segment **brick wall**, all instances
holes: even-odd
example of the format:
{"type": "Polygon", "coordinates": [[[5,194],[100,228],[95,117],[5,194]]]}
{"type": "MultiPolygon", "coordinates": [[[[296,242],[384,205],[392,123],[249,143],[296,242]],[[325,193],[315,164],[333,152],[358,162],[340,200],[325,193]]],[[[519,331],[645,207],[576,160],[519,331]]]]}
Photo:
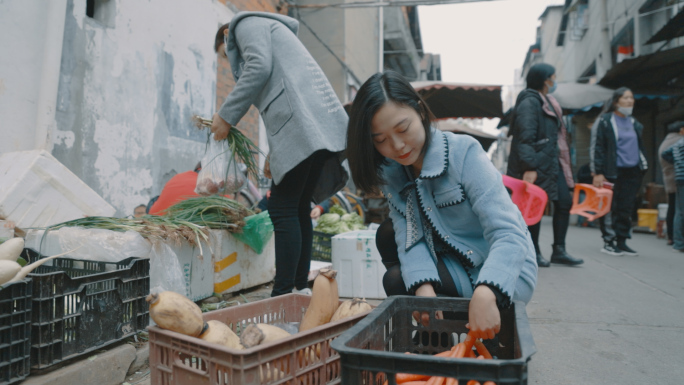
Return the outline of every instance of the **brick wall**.
{"type": "MultiPolygon", "coordinates": [[[[269,12],[287,14],[287,9],[278,6],[280,0],[232,0],[228,2],[225,0],[218,0],[232,9],[239,11],[254,11],[269,12]]],[[[217,74],[216,106],[217,110],[222,104],[229,93],[233,88],[235,83],[231,73],[229,61],[219,55],[217,74]]],[[[238,124],[238,128],[257,145],[259,144],[258,121],[259,116],[256,108],[253,105],[248,112],[238,124]]]]}

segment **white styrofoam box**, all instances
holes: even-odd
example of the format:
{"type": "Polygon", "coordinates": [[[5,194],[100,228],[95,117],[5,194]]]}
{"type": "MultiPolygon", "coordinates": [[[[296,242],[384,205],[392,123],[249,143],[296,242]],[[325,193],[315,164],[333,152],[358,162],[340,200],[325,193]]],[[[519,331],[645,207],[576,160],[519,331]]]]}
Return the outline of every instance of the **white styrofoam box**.
{"type": "Polygon", "coordinates": [[[238,240],[225,230],[211,230],[211,242],[213,250],[214,292],[218,294],[230,293],[249,288],[272,281],[275,275],[275,237],[272,237],[264,247],[261,254],[257,254],[252,248],[238,240]]]}
{"type": "Polygon", "coordinates": [[[165,258],[173,258],[172,254],[166,254],[162,257],[157,257],[154,250],[165,250],[158,245],[156,249],[147,241],[135,233],[139,238],[130,237],[132,232],[119,232],[97,229],[81,229],[78,239],[73,239],[74,232],[69,232],[69,227],[58,230],[50,231],[41,243],[44,230],[29,230],[26,237],[26,247],[34,249],[44,255],[54,255],[67,251],[72,250],[74,245],[83,244],[86,238],[83,248],[65,256],[65,258],[100,260],[111,262],[133,256],[144,258],[151,258],[150,288],[153,289],[161,284],[164,290],[171,290],[185,295],[193,301],[198,301],[211,296],[213,292],[213,267],[211,252],[213,245],[203,241],[201,253],[199,247],[191,245],[184,241],[179,244],[172,241],[163,242],[162,245],[168,246],[175,255],[178,264],[165,258]],[[62,245],[69,245],[66,249],[62,245]]]}
{"type": "Polygon", "coordinates": [[[0,214],[7,219],[15,222],[16,226],[21,228],[38,227],[43,227],[87,216],[113,216],[116,210],[66,167],[49,153],[43,150],[9,152],[0,156],[0,214]]]}
{"type": "Polygon", "coordinates": [[[349,298],[359,298],[382,299],[386,297],[382,282],[386,269],[383,264],[375,243],[376,230],[359,230],[336,235],[332,239],[332,250],[331,258],[333,267],[337,272],[338,291],[340,297],[349,298]]]}

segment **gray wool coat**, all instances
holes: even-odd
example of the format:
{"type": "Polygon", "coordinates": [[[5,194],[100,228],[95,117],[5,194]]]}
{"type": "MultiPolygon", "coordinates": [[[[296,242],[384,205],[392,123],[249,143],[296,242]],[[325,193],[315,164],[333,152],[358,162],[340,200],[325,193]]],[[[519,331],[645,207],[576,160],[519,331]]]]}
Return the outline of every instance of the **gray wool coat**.
{"type": "Polygon", "coordinates": [[[318,202],[332,195],[344,185],[348,176],[340,164],[346,144],[347,115],[324,73],[297,36],[299,24],[295,19],[283,15],[259,12],[238,12],[231,21],[225,47],[236,84],[217,113],[231,125],[236,125],[252,105],[257,107],[265,124],[270,150],[270,167],[274,183],[278,184],[289,171],[316,151],[327,150],[340,156],[330,158],[324,169],[320,184],[328,184],[318,187],[313,199],[318,202]]]}

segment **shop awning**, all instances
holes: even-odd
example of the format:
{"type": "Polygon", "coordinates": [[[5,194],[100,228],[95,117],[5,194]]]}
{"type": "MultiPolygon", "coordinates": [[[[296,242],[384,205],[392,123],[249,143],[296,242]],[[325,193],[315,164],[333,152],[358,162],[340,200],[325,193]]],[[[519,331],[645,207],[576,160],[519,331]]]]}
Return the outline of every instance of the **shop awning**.
{"type": "Polygon", "coordinates": [[[482,146],[485,151],[487,152],[492,143],[496,141],[498,137],[472,128],[459,122],[454,119],[446,119],[435,122],[435,126],[442,131],[447,131],[459,134],[465,134],[474,137],[482,146]]]}
{"type": "Polygon", "coordinates": [[[684,36],[684,8],[675,16],[667,22],[665,26],[661,29],[646,42],[646,44],[651,44],[657,42],[669,40],[677,37],[684,36]]]}
{"type": "Polygon", "coordinates": [[[499,118],[503,116],[501,94],[501,86],[491,85],[482,85],[451,83],[436,81],[420,81],[410,83],[423,98],[438,119],[455,118],[499,118]]]}
{"type": "Polygon", "coordinates": [[[659,95],[676,94],[684,92],[684,46],[665,50],[648,55],[644,55],[631,59],[625,60],[612,67],[600,81],[600,85],[610,88],[628,87],[636,93],[642,94],[659,95]]]}
{"type": "Polygon", "coordinates": [[[574,110],[579,109],[590,108],[596,105],[601,105],[612,96],[614,90],[595,84],[569,83],[558,83],[557,90],[550,95],[555,97],[563,109],[574,110]]]}
{"type": "MultiPolygon", "coordinates": [[[[501,86],[493,85],[483,85],[451,83],[436,81],[419,81],[410,83],[426,102],[437,119],[462,118],[499,118],[503,116],[501,94],[501,86]]],[[[344,107],[349,114],[352,103],[348,103],[344,107]]]]}

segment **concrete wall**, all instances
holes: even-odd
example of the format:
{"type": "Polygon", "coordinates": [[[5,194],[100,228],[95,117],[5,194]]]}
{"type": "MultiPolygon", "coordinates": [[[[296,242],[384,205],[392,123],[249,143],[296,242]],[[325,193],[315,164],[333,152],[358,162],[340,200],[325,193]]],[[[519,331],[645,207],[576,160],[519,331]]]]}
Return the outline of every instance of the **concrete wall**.
{"type": "MultiPolygon", "coordinates": [[[[300,39],[320,66],[330,82],[337,96],[343,104],[349,101],[348,87],[350,82],[355,84],[357,90],[364,81],[378,70],[378,10],[374,8],[343,9],[339,8],[311,9],[303,8],[291,11],[290,15],[302,21],[299,31],[300,39]],[[332,50],[336,56],[342,60],[356,77],[350,76],[349,72],[330,52],[328,48],[332,50]],[[304,23],[308,25],[312,31],[307,28],[304,23]]],[[[298,3],[302,5],[309,4],[334,3],[330,0],[324,1],[306,0],[298,3]]]]}
{"type": "Polygon", "coordinates": [[[192,169],[203,154],[206,135],[195,128],[190,119],[194,113],[210,117],[214,110],[216,83],[216,56],[213,50],[213,37],[219,25],[231,19],[233,13],[219,1],[151,0],[145,2],[128,0],[107,0],[95,1],[102,6],[92,19],[86,15],[86,0],[69,0],[65,17],[64,39],[57,104],[54,155],[117,209],[117,215],[131,214],[135,206],[147,203],[152,196],[158,195],[164,183],[174,174],[192,169]]]}
{"type": "MultiPolygon", "coordinates": [[[[43,1],[31,0],[8,0],[0,2],[0,46],[2,50],[0,57],[0,134],[0,153],[34,149],[36,144],[35,136],[38,113],[38,108],[42,85],[50,81],[41,77],[44,65],[45,42],[48,37],[48,20],[50,9],[43,1]]],[[[57,82],[54,76],[53,85],[57,82]]]]}

